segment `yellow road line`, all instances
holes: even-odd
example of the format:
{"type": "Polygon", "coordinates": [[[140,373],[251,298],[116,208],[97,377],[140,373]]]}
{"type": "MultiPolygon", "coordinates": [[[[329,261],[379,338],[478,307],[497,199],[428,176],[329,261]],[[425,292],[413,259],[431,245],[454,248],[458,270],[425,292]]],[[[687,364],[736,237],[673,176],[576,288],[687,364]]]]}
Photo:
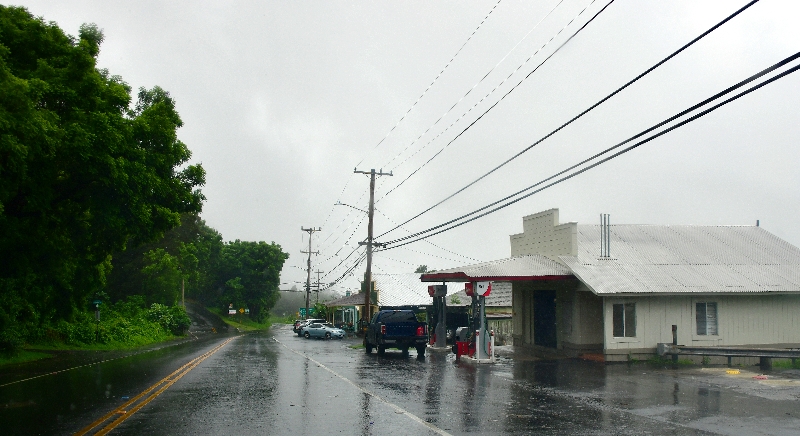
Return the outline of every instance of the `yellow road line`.
{"type": "Polygon", "coordinates": [[[97,432],[96,435],[104,435],[113,429],[148,403],[157,397],[178,380],[201,363],[203,361],[221,349],[236,337],[228,339],[211,350],[183,365],[172,373],[151,386],[139,394],[92,423],[75,434],[75,436],[81,436],[87,434],[114,416],[121,415],[121,416],[97,432]],[[129,411],[125,408],[135,403],[157,388],[159,389],[129,411]]]}

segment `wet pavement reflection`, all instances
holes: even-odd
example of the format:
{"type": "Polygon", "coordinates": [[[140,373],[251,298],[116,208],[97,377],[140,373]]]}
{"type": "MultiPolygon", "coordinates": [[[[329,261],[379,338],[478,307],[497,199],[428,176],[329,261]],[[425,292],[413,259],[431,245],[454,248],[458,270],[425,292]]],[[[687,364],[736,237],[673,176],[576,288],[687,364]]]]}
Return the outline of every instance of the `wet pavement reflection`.
{"type": "MultiPolygon", "coordinates": [[[[800,373],[791,370],[772,373],[767,381],[754,380],[747,367],[738,376],[730,376],[721,368],[682,367],[677,369],[639,364],[606,364],[576,360],[539,360],[515,357],[508,347],[495,365],[475,365],[457,361],[452,354],[429,353],[423,360],[389,349],[384,355],[366,354],[357,339],[327,340],[304,339],[292,333],[288,326],[277,326],[267,332],[249,334],[237,337],[120,425],[114,434],[360,434],[364,435],[449,434],[797,434],[800,427],[800,373]]],[[[113,408],[126,395],[134,395],[160,377],[216,344],[215,339],[193,345],[120,359],[57,375],[0,387],[0,414],[5,434],[70,434],[113,408]]]]}

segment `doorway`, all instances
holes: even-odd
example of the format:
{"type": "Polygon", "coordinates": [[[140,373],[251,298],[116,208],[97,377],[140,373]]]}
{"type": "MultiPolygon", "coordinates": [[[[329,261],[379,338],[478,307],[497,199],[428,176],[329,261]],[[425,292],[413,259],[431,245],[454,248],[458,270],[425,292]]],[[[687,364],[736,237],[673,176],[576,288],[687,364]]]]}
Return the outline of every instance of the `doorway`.
{"type": "Polygon", "coordinates": [[[534,344],[537,345],[552,348],[557,348],[556,319],[556,292],[552,290],[534,290],[533,303],[534,344]]]}

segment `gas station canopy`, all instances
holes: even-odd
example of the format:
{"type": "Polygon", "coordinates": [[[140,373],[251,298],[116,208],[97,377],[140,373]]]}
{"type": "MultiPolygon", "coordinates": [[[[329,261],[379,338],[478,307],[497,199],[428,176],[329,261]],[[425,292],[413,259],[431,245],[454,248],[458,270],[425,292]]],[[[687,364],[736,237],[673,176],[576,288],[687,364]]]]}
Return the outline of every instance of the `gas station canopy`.
{"type": "Polygon", "coordinates": [[[460,267],[423,274],[419,279],[423,282],[461,282],[500,281],[507,282],[514,281],[561,280],[574,278],[572,272],[565,266],[545,256],[539,255],[524,255],[460,267]]]}

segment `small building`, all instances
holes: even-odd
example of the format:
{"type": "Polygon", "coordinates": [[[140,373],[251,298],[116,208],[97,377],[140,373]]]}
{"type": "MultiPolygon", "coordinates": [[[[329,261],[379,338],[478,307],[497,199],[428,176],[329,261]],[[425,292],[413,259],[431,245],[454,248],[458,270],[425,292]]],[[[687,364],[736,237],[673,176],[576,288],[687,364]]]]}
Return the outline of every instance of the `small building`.
{"type": "Polygon", "coordinates": [[[655,354],[657,342],[672,342],[672,324],[677,326],[679,344],[697,346],[800,348],[800,249],[756,226],[634,225],[597,225],[559,222],[558,208],[523,217],[523,233],[510,236],[511,258],[423,275],[422,281],[506,281],[512,283],[513,329],[514,345],[532,348],[545,354],[554,353],[569,356],[595,353],[607,361],[648,358],[655,354]]]}

